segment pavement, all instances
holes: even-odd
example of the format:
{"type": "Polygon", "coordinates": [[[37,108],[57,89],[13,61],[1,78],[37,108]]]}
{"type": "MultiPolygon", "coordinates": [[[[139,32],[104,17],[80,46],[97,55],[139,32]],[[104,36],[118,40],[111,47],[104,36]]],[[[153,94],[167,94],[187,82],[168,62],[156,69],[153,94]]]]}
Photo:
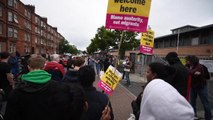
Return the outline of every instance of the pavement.
{"type": "MultiPolygon", "coordinates": [[[[121,80],[117,87],[113,93],[113,94],[109,96],[112,106],[115,119],[113,120],[127,120],[132,112],[131,102],[136,99],[136,98],[143,89],[143,87],[147,81],[146,80],[143,76],[142,78],[139,74],[130,74],[131,85],[129,88],[126,84],[126,80],[121,80]]],[[[213,109],[213,80],[211,80],[208,82],[209,94],[209,98],[210,104],[212,107],[213,109]]],[[[200,118],[200,120],[204,120],[204,113],[202,105],[198,97],[197,103],[198,111],[198,118],[200,118]]],[[[97,79],[96,83],[98,81],[97,79]]]]}
{"type": "MultiPolygon", "coordinates": [[[[111,102],[114,115],[114,120],[126,120],[131,116],[129,115],[134,112],[132,112],[131,102],[136,99],[136,96],[142,91],[142,87],[140,86],[143,86],[145,81],[139,75],[131,74],[130,73],[130,77],[132,80],[132,85],[131,87],[127,87],[124,80],[121,80],[120,82],[113,93],[109,96],[109,98],[111,102]]],[[[98,78],[94,84],[96,86],[98,80],[98,78]]],[[[100,91],[101,91],[98,87],[97,89],[100,91]]]]}

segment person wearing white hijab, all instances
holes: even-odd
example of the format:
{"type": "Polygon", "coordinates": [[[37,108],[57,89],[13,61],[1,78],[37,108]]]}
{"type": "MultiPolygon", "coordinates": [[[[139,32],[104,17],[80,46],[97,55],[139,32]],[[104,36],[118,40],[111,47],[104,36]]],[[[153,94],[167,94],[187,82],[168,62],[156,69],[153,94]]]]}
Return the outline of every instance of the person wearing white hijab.
{"type": "Polygon", "coordinates": [[[147,78],[148,82],[149,82],[145,88],[142,98],[140,109],[140,113],[139,120],[194,120],[194,113],[193,109],[186,99],[180,95],[178,91],[173,87],[162,79],[166,79],[167,75],[168,75],[165,68],[166,68],[163,64],[159,63],[151,63],[147,71],[147,78]]]}

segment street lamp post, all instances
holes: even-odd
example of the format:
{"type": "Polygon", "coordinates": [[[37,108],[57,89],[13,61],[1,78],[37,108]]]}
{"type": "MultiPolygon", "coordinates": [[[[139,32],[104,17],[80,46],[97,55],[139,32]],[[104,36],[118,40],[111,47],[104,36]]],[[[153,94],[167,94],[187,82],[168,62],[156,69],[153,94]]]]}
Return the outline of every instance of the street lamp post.
{"type": "Polygon", "coordinates": [[[180,32],[178,28],[177,42],[177,47],[176,51],[178,54],[179,48],[179,42],[180,32]]]}

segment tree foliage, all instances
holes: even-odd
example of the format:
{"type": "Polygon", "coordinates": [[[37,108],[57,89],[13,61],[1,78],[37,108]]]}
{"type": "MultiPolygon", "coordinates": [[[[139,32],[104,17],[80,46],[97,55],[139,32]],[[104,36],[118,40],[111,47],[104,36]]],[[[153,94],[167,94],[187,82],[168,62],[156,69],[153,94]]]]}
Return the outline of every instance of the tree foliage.
{"type": "Polygon", "coordinates": [[[59,53],[62,54],[66,53],[77,54],[78,52],[78,50],[75,45],[68,44],[70,43],[68,41],[64,39],[65,40],[62,40],[59,44],[59,53]]]}
{"type": "MultiPolygon", "coordinates": [[[[89,53],[93,53],[100,50],[103,51],[107,51],[111,48],[114,49],[118,49],[118,47],[120,40],[122,32],[123,31],[113,30],[108,30],[103,26],[99,28],[98,28],[94,38],[91,39],[91,43],[90,44],[87,48],[87,52],[89,53]]],[[[136,39],[136,36],[138,36],[138,33],[134,32],[130,32],[124,31],[123,36],[123,40],[121,45],[120,52],[121,58],[124,55],[126,50],[131,50],[135,48],[138,48],[140,44],[138,39],[136,39]]]]}

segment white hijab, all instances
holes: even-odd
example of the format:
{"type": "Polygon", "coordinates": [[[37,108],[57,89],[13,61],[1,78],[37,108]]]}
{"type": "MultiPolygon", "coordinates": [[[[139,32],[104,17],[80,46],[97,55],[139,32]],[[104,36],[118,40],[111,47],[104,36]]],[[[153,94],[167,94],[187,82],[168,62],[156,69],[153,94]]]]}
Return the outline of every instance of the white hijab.
{"type": "Polygon", "coordinates": [[[179,94],[178,91],[169,84],[164,81],[160,79],[154,79],[147,85],[144,91],[141,103],[140,114],[139,120],[194,120],[194,113],[193,109],[186,99],[179,94]]]}

